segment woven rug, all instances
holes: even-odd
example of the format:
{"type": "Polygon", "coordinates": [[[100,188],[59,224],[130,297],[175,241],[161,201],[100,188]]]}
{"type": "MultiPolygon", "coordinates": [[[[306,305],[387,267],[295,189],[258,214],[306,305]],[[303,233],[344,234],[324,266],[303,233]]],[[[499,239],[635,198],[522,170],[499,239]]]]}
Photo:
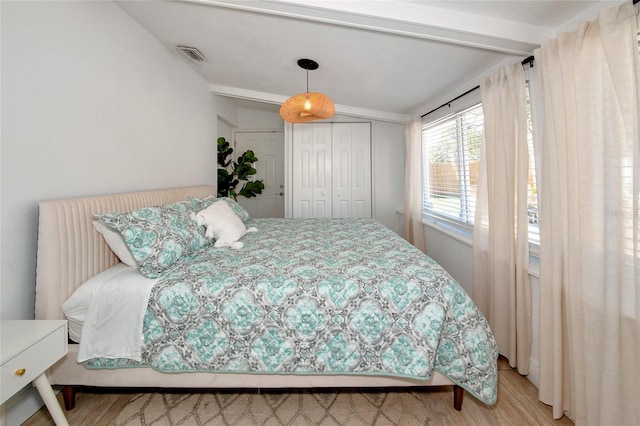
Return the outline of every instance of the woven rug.
{"type": "Polygon", "coordinates": [[[430,424],[429,411],[424,401],[425,395],[418,392],[338,392],[312,392],[302,391],[291,393],[268,391],[264,393],[154,393],[132,394],[130,403],[120,412],[113,424],[120,426],[147,425],[324,425],[426,425],[430,424]]]}

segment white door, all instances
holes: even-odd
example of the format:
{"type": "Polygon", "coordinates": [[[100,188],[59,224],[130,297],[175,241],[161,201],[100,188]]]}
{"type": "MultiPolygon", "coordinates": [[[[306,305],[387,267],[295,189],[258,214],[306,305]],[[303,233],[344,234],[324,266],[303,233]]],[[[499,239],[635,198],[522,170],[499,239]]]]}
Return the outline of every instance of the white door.
{"type": "Polygon", "coordinates": [[[313,177],[312,167],[314,163],[313,158],[313,136],[312,125],[293,125],[293,155],[292,159],[293,205],[293,218],[306,218],[313,217],[312,211],[313,195],[312,175],[313,177]]]}
{"type": "Polygon", "coordinates": [[[370,123],[334,123],[332,127],[332,138],[333,200],[332,204],[333,210],[333,218],[371,218],[371,160],[370,137],[370,123]]]}
{"type": "Polygon", "coordinates": [[[313,159],[314,163],[312,167],[313,201],[312,217],[317,218],[332,218],[332,179],[331,156],[332,149],[331,128],[331,124],[326,124],[313,124],[313,159]]]}
{"type": "Polygon", "coordinates": [[[332,211],[331,176],[331,123],[323,124],[297,124],[293,126],[293,184],[294,188],[293,201],[293,218],[331,218],[332,211]]]}
{"type": "Polygon", "coordinates": [[[320,123],[316,124],[293,124],[292,153],[293,186],[292,207],[293,218],[371,218],[371,168],[370,123],[320,123]]]}
{"type": "Polygon", "coordinates": [[[234,159],[249,149],[253,151],[258,160],[254,165],[256,171],[255,180],[263,180],[265,187],[261,194],[253,198],[238,197],[238,202],[247,209],[251,217],[273,217],[280,218],[284,217],[284,133],[279,131],[272,132],[234,132],[235,143],[234,152],[234,159]]]}

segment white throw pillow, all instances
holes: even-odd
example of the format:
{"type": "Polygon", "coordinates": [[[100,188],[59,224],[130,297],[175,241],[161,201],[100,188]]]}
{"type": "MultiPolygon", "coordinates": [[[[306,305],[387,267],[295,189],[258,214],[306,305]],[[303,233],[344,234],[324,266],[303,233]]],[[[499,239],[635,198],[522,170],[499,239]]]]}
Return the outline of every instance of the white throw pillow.
{"type": "Polygon", "coordinates": [[[244,244],[238,240],[244,236],[246,232],[255,232],[256,228],[251,228],[247,230],[243,222],[233,211],[225,201],[216,201],[207,208],[200,211],[196,214],[192,214],[191,219],[195,221],[201,226],[206,226],[205,236],[208,238],[215,238],[216,240],[214,247],[230,247],[236,249],[242,248],[244,244]]]}
{"type": "Polygon", "coordinates": [[[120,260],[123,264],[133,267],[137,267],[137,263],[126,245],[120,232],[100,220],[94,220],[93,223],[94,228],[103,236],[106,242],[114,253],[120,260]]]}

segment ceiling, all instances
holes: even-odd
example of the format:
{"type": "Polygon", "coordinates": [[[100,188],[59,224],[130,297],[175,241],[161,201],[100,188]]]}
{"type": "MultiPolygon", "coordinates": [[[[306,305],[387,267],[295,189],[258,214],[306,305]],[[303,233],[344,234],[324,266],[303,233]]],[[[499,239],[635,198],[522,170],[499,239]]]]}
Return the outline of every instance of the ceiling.
{"type": "Polygon", "coordinates": [[[288,96],[306,91],[307,72],[296,65],[299,58],[312,58],[320,64],[319,69],[309,72],[309,90],[322,92],[333,98],[337,113],[402,122],[409,115],[419,114],[457,91],[461,93],[478,84],[480,76],[501,65],[524,59],[540,44],[554,37],[558,30],[577,29],[578,22],[594,19],[597,11],[619,4],[623,1],[443,1],[397,0],[319,0],[295,1],[268,0],[191,0],[187,1],[120,1],[119,6],[210,83],[213,92],[247,102],[260,102],[266,109],[275,111],[288,96]],[[205,55],[206,62],[192,63],[178,53],[176,45],[196,47],[205,55]]]}

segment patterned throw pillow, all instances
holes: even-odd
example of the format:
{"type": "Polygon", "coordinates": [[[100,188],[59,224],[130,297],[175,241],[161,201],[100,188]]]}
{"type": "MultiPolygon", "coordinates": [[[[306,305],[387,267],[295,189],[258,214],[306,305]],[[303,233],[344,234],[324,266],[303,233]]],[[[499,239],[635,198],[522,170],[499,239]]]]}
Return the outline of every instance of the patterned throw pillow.
{"type": "Polygon", "coordinates": [[[250,219],[249,213],[239,204],[231,198],[227,197],[222,197],[218,198],[211,196],[209,196],[203,199],[191,198],[191,200],[194,205],[198,205],[200,210],[205,209],[217,201],[225,201],[237,216],[245,223],[250,219]]]}
{"type": "Polygon", "coordinates": [[[120,232],[100,220],[95,220],[92,224],[97,231],[102,234],[105,241],[110,248],[122,263],[132,267],[137,268],[137,263],[131,254],[120,232]]]}
{"type": "Polygon", "coordinates": [[[179,261],[183,257],[197,251],[210,242],[204,235],[204,229],[189,218],[189,214],[199,211],[191,202],[186,201],[154,207],[148,207],[133,211],[121,213],[110,213],[93,215],[95,219],[101,220],[121,233],[124,241],[136,262],[141,274],[149,278],[157,278],[165,271],[179,261]]]}

